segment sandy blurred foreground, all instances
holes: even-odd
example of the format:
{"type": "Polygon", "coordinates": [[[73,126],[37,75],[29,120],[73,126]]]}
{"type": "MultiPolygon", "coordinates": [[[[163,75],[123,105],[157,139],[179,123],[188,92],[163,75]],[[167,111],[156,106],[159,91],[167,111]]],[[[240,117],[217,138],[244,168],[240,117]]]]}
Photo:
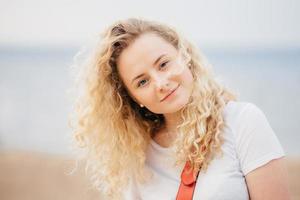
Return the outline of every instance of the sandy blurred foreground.
{"type": "MultiPolygon", "coordinates": [[[[68,175],[75,166],[75,161],[69,158],[39,153],[25,152],[2,152],[0,154],[0,199],[7,200],[78,200],[100,200],[105,199],[94,189],[93,189],[84,174],[84,170],[83,163],[79,164],[78,170],[72,174],[68,175]]],[[[300,159],[292,158],[288,158],[287,161],[289,173],[290,188],[293,199],[300,199],[300,159]]]]}
{"type": "Polygon", "coordinates": [[[3,200],[97,200],[101,200],[103,199],[97,191],[91,187],[91,185],[88,181],[86,176],[84,176],[84,168],[83,163],[79,164],[78,170],[70,175],[76,164],[74,160],[60,156],[29,152],[0,152],[0,199],[3,200]]]}

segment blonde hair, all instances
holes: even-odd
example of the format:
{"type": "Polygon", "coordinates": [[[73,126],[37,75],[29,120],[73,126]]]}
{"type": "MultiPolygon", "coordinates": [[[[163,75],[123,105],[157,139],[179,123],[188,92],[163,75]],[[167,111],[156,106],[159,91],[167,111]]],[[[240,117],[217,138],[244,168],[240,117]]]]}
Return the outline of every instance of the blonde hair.
{"type": "Polygon", "coordinates": [[[181,165],[189,160],[194,171],[205,170],[215,154],[220,151],[222,140],[221,134],[224,124],[222,113],[224,107],[229,100],[234,100],[235,96],[215,81],[210,71],[210,67],[198,49],[185,39],[173,28],[157,22],[133,18],[113,23],[102,35],[102,39],[96,50],[91,56],[88,63],[84,66],[84,72],[80,78],[84,93],[79,96],[74,113],[76,117],[72,124],[76,140],[81,148],[86,149],[86,157],[88,170],[92,181],[96,187],[112,199],[120,199],[124,188],[128,183],[130,177],[134,176],[142,184],[152,176],[145,168],[145,152],[152,136],[164,126],[164,115],[153,113],[144,107],[142,108],[130,97],[121,81],[117,71],[117,60],[122,51],[132,43],[136,38],[145,33],[154,33],[161,37],[174,46],[187,59],[194,79],[193,92],[188,103],[181,111],[182,122],[178,127],[179,134],[174,143],[176,150],[176,165],[181,165]]]}

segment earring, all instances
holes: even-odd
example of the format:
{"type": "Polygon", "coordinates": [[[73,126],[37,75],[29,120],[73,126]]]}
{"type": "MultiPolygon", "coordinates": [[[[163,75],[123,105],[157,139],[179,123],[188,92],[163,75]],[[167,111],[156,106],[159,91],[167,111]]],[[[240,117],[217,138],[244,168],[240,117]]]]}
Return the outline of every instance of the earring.
{"type": "Polygon", "coordinates": [[[189,62],[188,67],[191,68],[191,63],[190,64],[189,62]]]}
{"type": "Polygon", "coordinates": [[[142,104],[140,104],[140,107],[144,107],[144,105],[142,104]]]}

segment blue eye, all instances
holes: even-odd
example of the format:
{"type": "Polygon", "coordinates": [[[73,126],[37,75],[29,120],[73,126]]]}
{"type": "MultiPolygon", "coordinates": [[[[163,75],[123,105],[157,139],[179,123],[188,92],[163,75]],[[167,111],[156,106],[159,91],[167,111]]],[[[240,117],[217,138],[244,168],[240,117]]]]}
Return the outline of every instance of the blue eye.
{"type": "Polygon", "coordinates": [[[143,80],[139,81],[137,85],[137,87],[139,87],[145,85],[146,81],[144,78],[143,80]]]}

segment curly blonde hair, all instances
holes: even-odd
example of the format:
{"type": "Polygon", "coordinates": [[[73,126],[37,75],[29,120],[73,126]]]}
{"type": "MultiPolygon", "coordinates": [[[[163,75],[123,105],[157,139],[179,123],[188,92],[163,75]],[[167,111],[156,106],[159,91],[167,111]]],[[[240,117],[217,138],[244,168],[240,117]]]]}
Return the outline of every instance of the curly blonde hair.
{"type": "Polygon", "coordinates": [[[101,40],[94,52],[85,66],[80,80],[83,93],[78,98],[74,113],[76,117],[72,124],[76,141],[86,152],[87,167],[93,184],[111,199],[121,199],[123,190],[132,175],[142,184],[151,177],[151,173],[145,169],[146,151],[152,136],[166,124],[163,115],[154,113],[144,107],[142,108],[130,97],[117,72],[117,61],[122,51],[126,48],[136,39],[144,33],[154,33],[161,37],[174,46],[187,60],[190,65],[194,80],[193,91],[189,101],[181,111],[182,123],[177,127],[179,132],[174,144],[176,151],[176,165],[181,165],[189,160],[193,171],[205,170],[215,154],[219,151],[223,141],[221,135],[224,124],[222,113],[224,107],[229,100],[235,100],[235,95],[219,84],[214,79],[208,64],[199,50],[181,36],[174,28],[157,22],[134,18],[124,20],[118,21],[109,27],[102,35],[101,40]]]}

